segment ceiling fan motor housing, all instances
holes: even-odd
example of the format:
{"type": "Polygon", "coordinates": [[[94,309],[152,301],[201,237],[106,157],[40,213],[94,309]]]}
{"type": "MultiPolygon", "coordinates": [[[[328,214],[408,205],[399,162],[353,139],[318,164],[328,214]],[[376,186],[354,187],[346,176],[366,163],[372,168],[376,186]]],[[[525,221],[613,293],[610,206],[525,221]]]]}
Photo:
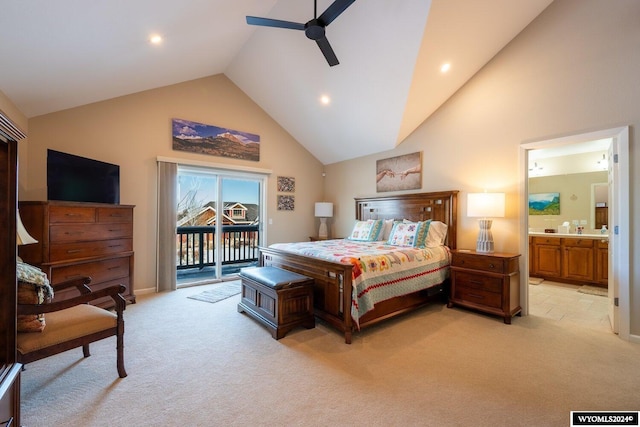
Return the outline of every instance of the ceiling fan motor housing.
{"type": "Polygon", "coordinates": [[[313,19],[305,24],[305,33],[306,37],[312,40],[316,40],[316,41],[325,37],[325,28],[317,19],[313,19]]]}

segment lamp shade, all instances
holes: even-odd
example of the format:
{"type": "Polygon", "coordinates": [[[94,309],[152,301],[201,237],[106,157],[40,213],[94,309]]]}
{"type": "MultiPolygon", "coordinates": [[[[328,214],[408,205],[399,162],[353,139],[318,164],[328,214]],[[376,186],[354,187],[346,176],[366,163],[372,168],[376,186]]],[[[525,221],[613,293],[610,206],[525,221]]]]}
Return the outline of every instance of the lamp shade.
{"type": "Polygon", "coordinates": [[[467,201],[467,217],[492,218],[504,217],[505,213],[505,193],[488,193],[469,193],[467,201]]]}
{"type": "Polygon", "coordinates": [[[327,202],[316,202],[315,205],[315,217],[320,217],[329,218],[333,216],[333,203],[327,202]]]}
{"type": "Polygon", "coordinates": [[[22,245],[38,243],[38,241],[31,236],[27,231],[23,224],[18,210],[16,213],[16,239],[18,245],[22,245]]]}

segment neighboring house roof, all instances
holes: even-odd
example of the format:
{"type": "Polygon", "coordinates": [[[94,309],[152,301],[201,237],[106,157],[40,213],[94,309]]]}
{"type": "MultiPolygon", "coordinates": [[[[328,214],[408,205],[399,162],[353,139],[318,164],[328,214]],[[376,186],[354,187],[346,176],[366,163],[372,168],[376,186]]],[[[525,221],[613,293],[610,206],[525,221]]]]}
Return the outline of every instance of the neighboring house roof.
{"type": "MultiPolygon", "coordinates": [[[[223,218],[223,224],[230,224],[241,225],[256,224],[260,221],[258,216],[259,208],[257,204],[234,202],[223,202],[224,209],[223,218]],[[230,210],[239,208],[246,211],[245,217],[241,219],[231,217],[226,212],[230,210]]],[[[177,220],[177,226],[196,225],[214,225],[217,213],[215,206],[215,202],[209,202],[203,207],[185,213],[183,212],[181,217],[177,220]]]]}

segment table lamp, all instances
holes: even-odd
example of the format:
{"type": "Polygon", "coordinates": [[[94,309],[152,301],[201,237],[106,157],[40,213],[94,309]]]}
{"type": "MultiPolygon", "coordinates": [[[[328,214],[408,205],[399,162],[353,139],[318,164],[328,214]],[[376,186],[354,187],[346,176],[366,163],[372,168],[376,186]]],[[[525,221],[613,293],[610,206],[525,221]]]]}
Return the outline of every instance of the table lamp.
{"type": "Polygon", "coordinates": [[[329,202],[315,202],[315,217],[320,217],[320,225],[319,229],[318,238],[325,241],[328,237],[328,232],[327,228],[326,219],[333,216],[333,204],[329,202]]]}
{"type": "Polygon", "coordinates": [[[476,248],[476,252],[483,253],[490,253],[494,252],[494,243],[491,230],[492,222],[492,218],[504,217],[505,213],[505,193],[469,193],[467,201],[467,217],[479,217],[479,231],[476,248]]]}
{"type": "Polygon", "coordinates": [[[38,243],[38,241],[31,236],[27,231],[22,221],[18,210],[16,213],[16,237],[17,245],[22,245],[38,243]]]}

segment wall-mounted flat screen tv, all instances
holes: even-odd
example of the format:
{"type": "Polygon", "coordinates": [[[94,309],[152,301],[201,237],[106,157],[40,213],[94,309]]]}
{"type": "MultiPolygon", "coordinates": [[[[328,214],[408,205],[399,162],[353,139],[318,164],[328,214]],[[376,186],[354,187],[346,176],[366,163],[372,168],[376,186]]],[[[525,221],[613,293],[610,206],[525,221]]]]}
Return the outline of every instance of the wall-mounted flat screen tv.
{"type": "Polygon", "coordinates": [[[83,157],[48,149],[47,154],[47,186],[48,200],[106,203],[111,204],[120,204],[119,166],[117,165],[83,157]]]}

